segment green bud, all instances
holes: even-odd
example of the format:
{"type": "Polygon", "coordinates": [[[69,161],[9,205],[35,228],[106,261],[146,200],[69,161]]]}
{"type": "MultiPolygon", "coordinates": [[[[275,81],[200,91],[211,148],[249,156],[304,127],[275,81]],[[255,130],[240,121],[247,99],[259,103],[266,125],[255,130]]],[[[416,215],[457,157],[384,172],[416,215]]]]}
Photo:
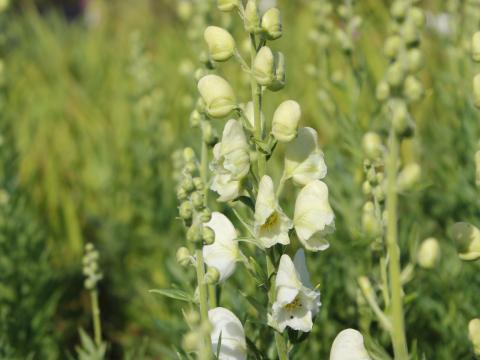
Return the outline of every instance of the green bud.
{"type": "Polygon", "coordinates": [[[471,51],[472,59],[476,62],[480,62],[480,31],[476,31],[472,37],[471,47],[471,51]]]}
{"type": "Polygon", "coordinates": [[[352,16],[352,14],[351,9],[344,4],[342,4],[338,6],[337,11],[338,15],[344,20],[345,20],[352,16]]]}
{"type": "Polygon", "coordinates": [[[232,112],[237,107],[235,94],[229,83],[221,77],[217,75],[205,75],[198,83],[198,89],[200,94],[205,102],[206,107],[205,109],[208,115],[214,118],[221,118],[226,116],[232,112]]]}
{"type": "Polygon", "coordinates": [[[182,341],[182,348],[189,352],[193,352],[198,351],[199,348],[202,343],[203,339],[203,337],[199,332],[195,331],[191,331],[184,335],[182,341]]]}
{"type": "Polygon", "coordinates": [[[202,223],[206,223],[210,221],[211,219],[212,214],[210,209],[206,208],[202,210],[199,215],[199,219],[202,223]]]}
{"type": "Polygon", "coordinates": [[[382,142],[381,138],[377,133],[373,132],[367,132],[364,136],[362,140],[362,147],[365,154],[368,159],[373,160],[377,159],[381,156],[382,152],[382,142]]]}
{"type": "Polygon", "coordinates": [[[419,249],[417,257],[418,264],[423,268],[430,269],[434,268],[438,261],[440,257],[440,246],[438,240],[432,237],[433,238],[428,238],[422,242],[419,249]]]}
{"type": "Polygon", "coordinates": [[[345,31],[341,30],[342,29],[338,29],[335,33],[338,42],[339,42],[342,49],[345,53],[350,54],[353,50],[353,46],[352,42],[350,38],[345,31]]]}
{"type": "Polygon", "coordinates": [[[404,94],[409,100],[413,102],[417,101],[422,97],[423,93],[423,86],[421,82],[415,76],[411,75],[410,75],[405,79],[404,86],[404,94]]]}
{"type": "Polygon", "coordinates": [[[278,8],[272,7],[266,11],[262,17],[261,24],[262,30],[268,35],[266,36],[271,40],[279,39],[282,35],[282,26],[280,12],[278,8]]]}
{"type": "Polygon", "coordinates": [[[176,192],[177,198],[179,201],[183,201],[187,199],[188,197],[188,193],[181,187],[179,187],[176,192]]]}
{"type": "Polygon", "coordinates": [[[480,73],[478,74],[476,74],[473,79],[473,87],[474,99],[474,103],[477,108],[480,108],[480,73]]]}
{"type": "Polygon", "coordinates": [[[372,191],[372,187],[369,181],[364,181],[362,185],[362,192],[366,195],[371,195],[372,191]]]}
{"type": "Polygon", "coordinates": [[[399,174],[397,181],[397,186],[400,191],[406,191],[412,188],[419,180],[421,176],[421,166],[417,163],[408,163],[402,170],[399,174]]]}
{"type": "Polygon", "coordinates": [[[239,0],[217,0],[217,6],[220,11],[228,12],[234,10],[234,9],[239,7],[239,0]]]}
{"type": "Polygon", "coordinates": [[[186,238],[187,236],[187,241],[194,243],[200,243],[202,240],[202,228],[203,226],[198,225],[200,224],[193,224],[187,231],[186,238]]]}
{"type": "Polygon", "coordinates": [[[195,158],[195,153],[193,149],[189,147],[185,147],[183,151],[183,159],[186,163],[187,162],[195,161],[196,157],[195,158]]]}
{"type": "Polygon", "coordinates": [[[385,199],[385,192],[383,187],[382,184],[380,184],[374,187],[376,188],[373,189],[373,193],[378,202],[383,202],[385,199]]]}
{"type": "Polygon", "coordinates": [[[473,319],[469,322],[468,326],[469,338],[473,346],[474,351],[475,355],[479,356],[480,354],[480,319],[476,318],[478,319],[473,319]]]}
{"type": "Polygon", "coordinates": [[[188,201],[183,201],[179,207],[179,214],[182,219],[186,221],[192,219],[194,210],[192,204],[188,201]]]}
{"type": "Polygon", "coordinates": [[[253,74],[257,83],[264,86],[268,86],[272,85],[274,78],[274,56],[271,50],[268,46],[263,46],[259,51],[256,56],[254,60],[253,67],[253,74]]]}
{"type": "Polygon", "coordinates": [[[202,127],[202,131],[203,141],[209,146],[214,146],[218,141],[218,135],[216,131],[212,126],[210,122],[207,121],[203,123],[202,127]]]}
{"type": "Polygon", "coordinates": [[[204,226],[202,232],[202,234],[203,240],[206,245],[210,245],[214,243],[215,239],[215,233],[210,227],[204,226]]]}
{"type": "Polygon", "coordinates": [[[420,29],[422,29],[425,25],[426,21],[424,13],[419,7],[414,6],[409,9],[408,14],[409,19],[420,29]]]}
{"type": "Polygon", "coordinates": [[[208,26],[204,32],[204,38],[207,44],[211,58],[216,61],[225,61],[232,57],[234,53],[235,49],[235,42],[233,38],[229,32],[224,29],[220,27],[214,26],[208,26]]]}
{"type": "Polygon", "coordinates": [[[85,246],[85,252],[91,252],[95,250],[94,245],[91,243],[87,243],[85,246]]]}
{"type": "Polygon", "coordinates": [[[415,46],[419,43],[420,39],[420,35],[417,26],[412,22],[414,21],[406,21],[402,28],[402,37],[406,44],[410,46],[415,46]]]}
{"type": "Polygon", "coordinates": [[[193,161],[185,163],[183,168],[186,173],[191,174],[197,170],[197,166],[195,162],[193,161]]]}
{"type": "Polygon", "coordinates": [[[185,175],[182,180],[180,186],[182,188],[188,193],[192,192],[194,190],[194,186],[192,177],[189,175],[185,175]]]}
{"type": "Polygon", "coordinates": [[[470,261],[476,260],[480,258],[480,230],[476,227],[468,223],[464,222],[459,222],[454,224],[451,232],[454,240],[456,242],[459,255],[460,259],[470,261]]]}
{"type": "Polygon", "coordinates": [[[268,88],[269,90],[274,91],[278,91],[282,89],[285,85],[286,76],[285,69],[285,59],[283,53],[277,51],[274,55],[274,77],[273,82],[268,88]]]}
{"type": "Polygon", "coordinates": [[[407,51],[407,57],[408,71],[411,73],[415,73],[419,71],[423,65],[423,56],[421,51],[417,48],[413,48],[407,51]]]}
{"type": "Polygon", "coordinates": [[[400,21],[401,21],[406,17],[408,8],[408,2],[403,0],[397,0],[393,2],[393,3],[390,10],[391,15],[395,20],[400,21]]]}
{"type": "Polygon", "coordinates": [[[217,284],[220,278],[220,272],[214,267],[208,267],[207,271],[205,275],[205,282],[210,285],[217,284]]]}
{"type": "Polygon", "coordinates": [[[371,183],[376,183],[376,172],[374,168],[372,166],[367,172],[366,176],[368,181],[371,183]]]}
{"type": "Polygon", "coordinates": [[[203,208],[204,206],[204,195],[203,193],[199,191],[196,191],[191,194],[191,201],[194,207],[194,208],[198,210],[203,208]]]}
{"type": "Polygon", "coordinates": [[[205,189],[205,185],[203,181],[200,177],[197,177],[193,178],[193,181],[195,189],[199,191],[203,191],[205,189]]]}
{"type": "Polygon", "coordinates": [[[379,236],[382,232],[382,226],[376,217],[375,214],[374,206],[372,202],[367,202],[364,207],[362,214],[362,228],[367,236],[373,238],[379,236]]]}
{"type": "Polygon", "coordinates": [[[388,68],[386,74],[386,79],[388,83],[391,87],[396,87],[401,86],[405,78],[405,72],[401,62],[399,61],[394,61],[388,68]]]}
{"type": "Polygon", "coordinates": [[[248,1],[245,7],[245,13],[244,24],[245,30],[249,33],[254,33],[258,31],[259,23],[259,18],[258,11],[255,0],[248,0],[248,1]]]}
{"type": "Polygon", "coordinates": [[[195,109],[190,115],[189,121],[191,126],[194,127],[194,128],[199,126],[200,124],[201,119],[201,115],[199,111],[195,109]]]}
{"type": "Polygon", "coordinates": [[[398,100],[400,101],[395,101],[391,103],[392,121],[393,126],[398,136],[406,136],[410,135],[413,131],[414,125],[409,113],[406,105],[404,101],[398,100]]]}
{"type": "Polygon", "coordinates": [[[272,122],[272,133],[275,138],[280,142],[288,142],[292,140],[296,137],[298,128],[298,124],[301,116],[301,109],[299,104],[295,101],[291,100],[288,100],[283,102],[279,105],[275,111],[272,122]]]}
{"type": "Polygon", "coordinates": [[[390,88],[389,84],[385,81],[380,81],[376,88],[376,97],[378,101],[384,101],[390,97],[390,88]]]}
{"type": "Polygon", "coordinates": [[[88,290],[92,290],[95,288],[95,284],[96,285],[94,280],[90,278],[87,278],[84,282],[84,287],[88,290]]]}
{"type": "Polygon", "coordinates": [[[176,262],[182,266],[188,266],[190,263],[191,259],[191,255],[189,250],[185,247],[181,247],[177,250],[176,255],[176,262]]]}
{"type": "Polygon", "coordinates": [[[384,55],[388,58],[392,60],[398,57],[398,56],[403,45],[403,43],[402,38],[398,35],[392,35],[387,38],[384,45],[384,55]]]}

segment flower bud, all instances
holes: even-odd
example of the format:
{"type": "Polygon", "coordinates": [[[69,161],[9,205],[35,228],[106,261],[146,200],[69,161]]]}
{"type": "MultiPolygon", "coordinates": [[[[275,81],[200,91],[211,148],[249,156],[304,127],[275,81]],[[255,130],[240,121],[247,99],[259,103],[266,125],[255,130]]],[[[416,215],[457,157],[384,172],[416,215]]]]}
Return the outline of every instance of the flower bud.
{"type": "Polygon", "coordinates": [[[192,128],[193,127],[194,128],[199,126],[200,124],[201,119],[201,115],[199,111],[195,109],[192,112],[190,115],[189,121],[192,128]]]}
{"type": "Polygon", "coordinates": [[[207,75],[199,80],[197,87],[201,96],[205,102],[207,114],[214,118],[221,118],[226,116],[236,108],[236,98],[233,89],[227,81],[221,77],[216,75],[207,75]]]}
{"type": "Polygon", "coordinates": [[[366,235],[372,238],[376,237],[380,235],[382,231],[382,225],[376,217],[375,212],[374,204],[370,201],[364,205],[362,213],[362,228],[366,235]]]}
{"type": "Polygon", "coordinates": [[[476,62],[480,62],[480,31],[476,31],[478,32],[475,32],[472,38],[471,47],[471,51],[472,59],[476,62]]]}
{"type": "Polygon", "coordinates": [[[193,214],[193,208],[192,204],[188,201],[185,201],[180,205],[179,210],[179,214],[182,219],[186,221],[190,220],[192,218],[193,214]]]}
{"type": "Polygon", "coordinates": [[[459,254],[460,259],[470,261],[476,260],[480,258],[480,230],[476,227],[468,223],[464,222],[459,222],[453,225],[452,231],[452,235],[456,243],[459,254]]]}
{"type": "Polygon", "coordinates": [[[469,338],[473,346],[475,355],[480,355],[480,319],[476,318],[478,319],[473,319],[469,322],[468,326],[469,338]]]}
{"type": "Polygon", "coordinates": [[[255,0],[248,0],[248,1],[245,7],[245,12],[244,25],[245,29],[248,33],[252,33],[257,32],[259,24],[259,18],[258,11],[255,0]]]}
{"type": "Polygon", "coordinates": [[[186,351],[191,352],[198,351],[199,347],[203,340],[203,336],[198,332],[194,331],[191,331],[184,335],[182,341],[182,346],[186,351]]]}
{"type": "Polygon", "coordinates": [[[299,104],[295,101],[291,100],[288,100],[281,103],[277,108],[273,116],[272,125],[272,133],[275,138],[280,142],[288,142],[295,138],[297,134],[298,126],[299,121],[301,116],[301,109],[299,104]]]}
{"type": "Polygon", "coordinates": [[[353,49],[353,45],[351,40],[349,36],[348,36],[346,32],[340,29],[336,29],[338,30],[334,33],[343,51],[347,54],[351,53],[353,49]]]}
{"type": "Polygon", "coordinates": [[[199,191],[196,191],[192,193],[191,198],[191,202],[195,209],[199,210],[203,208],[204,206],[204,195],[203,193],[199,191]]]}
{"type": "Polygon", "coordinates": [[[199,191],[203,191],[205,189],[205,185],[203,181],[200,177],[197,177],[193,178],[193,181],[195,189],[199,191]]]}
{"type": "Polygon", "coordinates": [[[195,161],[195,153],[193,149],[189,147],[186,147],[183,151],[183,158],[185,162],[195,161]]]}
{"type": "Polygon", "coordinates": [[[266,36],[271,40],[279,39],[282,35],[282,25],[281,21],[280,12],[278,8],[272,7],[266,11],[262,17],[261,24],[262,30],[268,35],[266,36]]]}
{"type": "Polygon", "coordinates": [[[407,98],[411,101],[417,101],[422,97],[423,93],[423,86],[421,82],[415,76],[411,75],[410,75],[405,79],[404,86],[404,93],[407,98]]]}
{"type": "Polygon", "coordinates": [[[480,73],[478,74],[476,74],[473,79],[473,87],[474,99],[474,103],[477,108],[480,108],[480,73]]]}
{"type": "Polygon", "coordinates": [[[202,134],[203,140],[207,145],[212,147],[213,146],[218,142],[218,135],[216,131],[212,126],[213,125],[209,122],[204,122],[202,126],[202,134]]]}
{"type": "Polygon", "coordinates": [[[373,132],[367,132],[364,136],[362,142],[362,144],[363,150],[367,158],[374,160],[380,157],[382,152],[382,142],[381,138],[377,133],[373,132]]]}
{"type": "Polygon", "coordinates": [[[366,195],[370,195],[372,192],[372,187],[369,181],[364,181],[362,185],[362,192],[366,195]]]}
{"type": "Polygon", "coordinates": [[[207,44],[211,58],[216,61],[225,61],[232,57],[234,53],[235,49],[235,42],[233,38],[229,32],[224,29],[220,27],[214,26],[208,26],[204,32],[204,38],[207,44]]]}
{"type": "Polygon", "coordinates": [[[180,187],[184,189],[187,193],[189,193],[194,190],[194,186],[192,177],[189,175],[185,175],[180,185],[180,187]]]}
{"type": "Polygon", "coordinates": [[[271,50],[268,46],[265,46],[260,49],[255,58],[253,65],[253,74],[257,83],[264,86],[268,86],[272,85],[274,78],[274,56],[271,50]]]}
{"type": "Polygon", "coordinates": [[[390,97],[390,88],[389,84],[385,81],[380,81],[376,88],[376,97],[378,101],[384,101],[390,97]]]}
{"type": "Polygon", "coordinates": [[[421,267],[427,269],[434,268],[440,257],[440,248],[438,240],[432,237],[427,239],[423,241],[418,252],[418,263],[421,267]]]}
{"type": "Polygon", "coordinates": [[[424,12],[418,7],[414,6],[409,9],[408,14],[409,19],[414,23],[417,28],[422,29],[425,25],[426,21],[424,12]]]}
{"type": "Polygon", "coordinates": [[[282,89],[285,85],[286,74],[285,73],[285,58],[282,52],[276,52],[274,55],[274,76],[273,83],[267,88],[272,91],[277,91],[282,89]]]}
{"type": "Polygon", "coordinates": [[[206,245],[210,245],[214,243],[215,239],[215,234],[213,230],[210,227],[204,226],[202,232],[202,234],[203,240],[206,245]]]}
{"type": "Polygon", "coordinates": [[[415,73],[419,71],[423,65],[423,56],[421,51],[417,48],[413,48],[407,51],[407,61],[408,71],[411,73],[415,73]]]}
{"type": "Polygon", "coordinates": [[[220,11],[228,12],[234,10],[234,9],[239,7],[239,0],[217,0],[217,6],[220,11]]]}
{"type": "Polygon", "coordinates": [[[391,103],[392,119],[392,123],[397,135],[402,136],[406,136],[410,135],[413,131],[414,125],[407,108],[406,104],[402,101],[396,101],[391,103]]]}
{"type": "Polygon", "coordinates": [[[396,0],[392,5],[390,11],[391,15],[394,19],[398,21],[402,21],[405,17],[407,14],[408,7],[408,3],[406,1],[402,0],[396,0]]]}
{"type": "Polygon", "coordinates": [[[405,72],[401,62],[399,61],[394,61],[388,68],[386,74],[386,79],[389,85],[393,87],[397,87],[401,85],[403,83],[405,76],[405,72]]]}
{"type": "Polygon", "coordinates": [[[195,243],[199,243],[203,240],[203,236],[202,227],[198,224],[193,224],[187,231],[186,237],[189,242],[195,243]]]}
{"type": "Polygon", "coordinates": [[[413,21],[406,21],[402,28],[402,37],[406,44],[410,46],[416,46],[420,41],[420,35],[417,27],[413,21]]]}
{"type": "Polygon", "coordinates": [[[177,250],[176,255],[176,262],[182,266],[186,266],[190,264],[191,256],[190,252],[189,252],[188,248],[184,247],[181,247],[177,250]]]}
{"type": "Polygon", "coordinates": [[[384,55],[388,58],[392,60],[398,57],[398,55],[403,45],[403,43],[402,38],[398,35],[392,35],[387,38],[384,45],[384,55]]]}
{"type": "Polygon", "coordinates": [[[220,278],[220,272],[214,267],[208,267],[207,271],[205,275],[205,282],[210,285],[217,284],[220,278]]]}
{"type": "Polygon", "coordinates": [[[400,191],[406,191],[410,189],[417,183],[421,176],[421,166],[417,163],[409,163],[403,168],[398,177],[397,182],[397,186],[400,191]]]}
{"type": "Polygon", "coordinates": [[[206,223],[210,221],[212,216],[212,213],[210,209],[206,208],[202,210],[199,215],[199,219],[202,223],[206,223]]]}
{"type": "Polygon", "coordinates": [[[188,193],[181,187],[179,187],[176,192],[177,199],[180,201],[183,201],[187,199],[188,195],[188,193]]]}

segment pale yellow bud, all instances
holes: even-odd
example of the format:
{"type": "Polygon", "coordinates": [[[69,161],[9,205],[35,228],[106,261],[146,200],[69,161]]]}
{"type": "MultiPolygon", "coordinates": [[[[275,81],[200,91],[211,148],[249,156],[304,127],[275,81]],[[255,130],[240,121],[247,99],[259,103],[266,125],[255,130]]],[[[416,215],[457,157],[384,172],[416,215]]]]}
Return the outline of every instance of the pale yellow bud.
{"type": "Polygon", "coordinates": [[[420,246],[417,257],[418,263],[422,268],[429,269],[433,268],[437,263],[440,257],[441,252],[439,243],[437,239],[431,237],[424,240],[420,246]]]}
{"type": "Polygon", "coordinates": [[[187,247],[181,247],[177,250],[176,257],[177,263],[178,263],[182,266],[186,266],[190,264],[191,259],[191,255],[187,247]]]}
{"type": "Polygon", "coordinates": [[[204,34],[204,38],[207,44],[211,58],[216,61],[225,61],[232,57],[234,53],[235,49],[235,42],[233,38],[229,32],[222,28],[215,26],[210,26],[205,29],[204,34]]]}
{"type": "Polygon", "coordinates": [[[203,339],[202,335],[198,332],[191,331],[186,334],[185,334],[182,340],[182,345],[185,350],[189,352],[197,351],[199,347],[203,340],[203,339]]]}
{"type": "Polygon", "coordinates": [[[223,11],[228,12],[233,10],[239,6],[239,0],[217,0],[217,6],[220,11],[223,11]]]}
{"type": "Polygon", "coordinates": [[[406,105],[404,101],[399,100],[397,101],[392,101],[391,103],[392,119],[392,123],[394,128],[396,132],[399,136],[406,136],[410,135],[413,131],[414,125],[409,113],[406,105]]]}
{"type": "Polygon", "coordinates": [[[272,125],[272,133],[275,138],[280,142],[288,142],[295,138],[297,134],[298,125],[301,115],[301,109],[299,105],[296,101],[288,100],[281,103],[276,110],[273,116],[272,125]]]}
{"type": "Polygon", "coordinates": [[[480,230],[476,227],[468,223],[464,222],[455,223],[452,229],[452,235],[457,246],[459,254],[459,257],[463,260],[471,261],[476,260],[480,258],[480,230]]]}
{"type": "Polygon", "coordinates": [[[405,71],[400,61],[394,61],[388,68],[386,74],[386,79],[389,85],[393,87],[397,87],[401,85],[403,83],[405,76],[405,71]]]}
{"type": "Polygon", "coordinates": [[[398,189],[401,191],[406,191],[412,188],[419,180],[421,176],[421,166],[417,163],[409,163],[403,168],[398,177],[397,182],[398,189]]]}
{"type": "Polygon", "coordinates": [[[402,0],[396,0],[392,5],[390,10],[392,17],[398,21],[400,21],[404,19],[407,14],[408,7],[408,3],[406,1],[402,0]]]}
{"type": "Polygon", "coordinates": [[[264,86],[268,86],[272,85],[274,78],[274,56],[271,50],[268,46],[263,46],[259,51],[256,56],[254,60],[253,67],[253,74],[257,83],[264,86]]]}
{"type": "Polygon", "coordinates": [[[409,9],[408,14],[409,19],[420,29],[424,27],[426,22],[425,16],[423,11],[418,7],[414,6],[409,9]]]}
{"type": "Polygon", "coordinates": [[[398,55],[403,45],[403,43],[402,38],[398,35],[392,35],[386,39],[384,46],[384,54],[387,58],[391,59],[395,59],[398,55]]]}
{"type": "Polygon", "coordinates": [[[220,272],[214,267],[208,267],[208,269],[205,275],[205,282],[208,284],[217,284],[220,278],[220,272]]]}
{"type": "Polygon", "coordinates": [[[472,59],[477,62],[480,62],[480,31],[476,31],[478,32],[475,32],[472,38],[471,47],[471,51],[472,59]]]}
{"type": "Polygon", "coordinates": [[[282,26],[280,13],[279,9],[273,7],[268,9],[262,17],[261,25],[262,29],[267,35],[270,40],[275,40],[282,36],[282,26]]]}
{"type": "Polygon", "coordinates": [[[201,96],[205,103],[205,109],[208,115],[214,118],[221,118],[226,116],[237,107],[236,98],[233,89],[227,81],[218,75],[207,75],[202,77],[198,83],[197,87],[201,96]]]}
{"type": "Polygon", "coordinates": [[[362,140],[362,147],[365,154],[368,159],[374,160],[380,157],[382,153],[382,142],[381,138],[377,133],[373,132],[367,132],[364,136],[362,140]]]}
{"type": "Polygon", "coordinates": [[[407,51],[407,58],[408,70],[410,73],[414,73],[419,71],[423,65],[423,56],[421,51],[417,48],[413,48],[407,51]]]}
{"type": "Polygon", "coordinates": [[[480,355],[480,319],[476,318],[471,320],[468,325],[469,338],[473,346],[474,352],[476,356],[480,355]]]}
{"type": "Polygon", "coordinates": [[[420,36],[419,31],[416,25],[413,21],[409,20],[410,21],[406,21],[402,28],[402,32],[401,30],[403,40],[404,40],[407,45],[413,45],[417,44],[420,40],[420,36]]]}
{"type": "Polygon", "coordinates": [[[255,0],[249,0],[246,5],[245,8],[245,12],[244,25],[245,29],[247,32],[252,33],[257,32],[259,28],[259,18],[258,11],[255,0]]]}
{"type": "Polygon", "coordinates": [[[480,73],[478,74],[476,74],[473,79],[473,87],[474,99],[474,103],[477,108],[480,108],[480,73]]]}
{"type": "MultiPolygon", "coordinates": [[[[183,21],[185,21],[189,19],[192,15],[193,9],[192,5],[190,1],[179,1],[176,9],[178,17],[183,21]]],[[[0,0],[0,12],[2,12],[1,5],[2,7],[1,2],[5,0],[0,0]]]]}
{"type": "Polygon", "coordinates": [[[422,97],[423,93],[423,86],[420,80],[418,80],[415,76],[411,75],[410,75],[405,79],[404,86],[404,95],[411,101],[417,101],[422,97]]]}
{"type": "Polygon", "coordinates": [[[390,88],[389,84],[385,81],[380,81],[376,88],[376,96],[377,100],[382,101],[384,101],[390,97],[390,88]]]}

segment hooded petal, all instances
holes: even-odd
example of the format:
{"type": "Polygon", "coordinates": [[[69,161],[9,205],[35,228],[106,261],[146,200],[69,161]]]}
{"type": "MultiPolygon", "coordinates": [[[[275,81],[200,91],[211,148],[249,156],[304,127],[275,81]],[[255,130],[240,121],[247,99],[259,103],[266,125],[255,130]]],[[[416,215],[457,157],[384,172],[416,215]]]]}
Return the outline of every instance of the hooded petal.
{"type": "MultiPolygon", "coordinates": [[[[280,288],[284,287],[297,290],[297,292],[301,289],[302,285],[301,281],[297,272],[295,266],[290,257],[286,254],[281,256],[278,270],[276,278],[276,285],[277,293],[280,288]]],[[[293,300],[292,298],[289,302],[293,300]]]]}
{"type": "Polygon", "coordinates": [[[233,180],[237,180],[246,176],[249,170],[250,164],[249,148],[243,128],[240,122],[231,118],[226,124],[223,131],[221,146],[220,151],[220,156],[224,157],[223,166],[224,168],[231,173],[233,180]]]}
{"type": "Polygon", "coordinates": [[[241,181],[231,179],[231,174],[226,174],[218,173],[214,175],[210,189],[218,193],[221,196],[217,200],[221,202],[225,202],[233,200],[237,198],[240,194],[242,186],[241,185],[241,181]]]}
{"type": "Polygon", "coordinates": [[[240,321],[232,312],[225,308],[219,307],[209,310],[208,314],[209,320],[213,327],[211,334],[212,348],[214,355],[216,353],[220,337],[221,339],[219,356],[219,360],[243,360],[247,359],[247,349],[244,329],[240,321]]]}
{"type": "Polygon", "coordinates": [[[296,253],[294,257],[294,266],[298,274],[303,285],[309,288],[313,288],[310,280],[310,276],[306,265],[305,254],[304,250],[303,249],[299,249],[296,253]]]}
{"type": "Polygon", "coordinates": [[[263,225],[276,209],[277,205],[274,188],[273,181],[268,175],[264,175],[261,180],[259,184],[259,188],[256,202],[255,207],[255,224],[263,225]]]}
{"type": "Polygon", "coordinates": [[[237,234],[235,228],[226,216],[218,212],[213,212],[211,220],[204,225],[212,229],[215,234],[215,240],[213,244],[204,246],[203,248],[203,252],[205,263],[210,267],[214,267],[219,271],[220,275],[219,281],[222,282],[232,275],[235,269],[239,254],[238,242],[236,242],[237,234]]]}
{"type": "Polygon", "coordinates": [[[365,348],[362,334],[356,330],[352,329],[347,329],[340,332],[335,339],[332,345],[330,356],[330,360],[371,360],[371,359],[365,348]]]}
{"type": "Polygon", "coordinates": [[[315,180],[306,185],[300,192],[297,197],[295,206],[294,225],[299,239],[306,248],[313,251],[324,250],[328,247],[328,242],[318,237],[312,238],[317,232],[320,236],[328,234],[334,231],[334,214],[328,201],[328,188],[326,184],[319,180],[315,180]]]}
{"type": "Polygon", "coordinates": [[[293,181],[298,185],[306,185],[311,181],[324,178],[327,173],[327,168],[324,161],[323,152],[318,148],[317,137],[317,132],[313,129],[309,127],[299,128],[297,137],[287,145],[285,156],[285,169],[287,178],[293,178],[293,181]]]}

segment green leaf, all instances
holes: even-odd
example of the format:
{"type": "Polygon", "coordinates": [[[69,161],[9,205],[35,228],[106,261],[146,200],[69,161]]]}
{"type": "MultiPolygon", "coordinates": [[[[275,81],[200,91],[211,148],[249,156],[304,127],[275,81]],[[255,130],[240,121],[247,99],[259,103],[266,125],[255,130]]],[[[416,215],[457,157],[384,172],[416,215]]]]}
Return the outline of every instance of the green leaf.
{"type": "Polygon", "coordinates": [[[151,292],[149,293],[161,295],[166,297],[178,300],[188,302],[193,302],[193,297],[186,292],[182,290],[178,289],[152,289],[148,291],[151,292]]]}

